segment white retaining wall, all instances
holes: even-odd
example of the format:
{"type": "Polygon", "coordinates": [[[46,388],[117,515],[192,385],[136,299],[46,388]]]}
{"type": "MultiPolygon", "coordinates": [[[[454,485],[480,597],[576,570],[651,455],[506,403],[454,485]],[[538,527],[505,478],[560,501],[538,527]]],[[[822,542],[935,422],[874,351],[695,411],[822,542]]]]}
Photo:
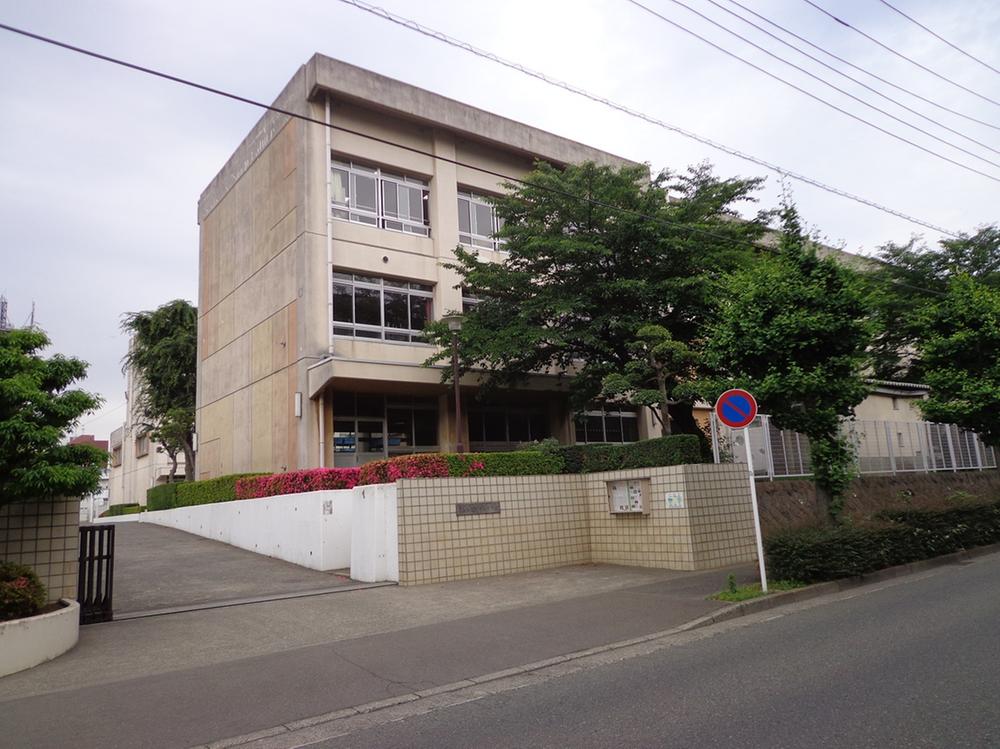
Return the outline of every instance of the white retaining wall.
{"type": "Polygon", "coordinates": [[[356,490],[329,490],[271,497],[232,501],[140,513],[139,521],[163,525],[310,568],[323,571],[348,568],[352,563],[351,547],[352,527],[356,490]]]}
{"type": "Polygon", "coordinates": [[[399,581],[399,555],[397,501],[397,488],[395,484],[378,484],[354,488],[354,508],[351,535],[351,578],[364,582],[399,581]]]}
{"type": "Polygon", "coordinates": [[[55,611],[31,617],[0,622],[0,677],[28,669],[57,657],[74,647],[78,640],[80,609],[78,602],[68,599],[61,599],[62,607],[55,611]]]}

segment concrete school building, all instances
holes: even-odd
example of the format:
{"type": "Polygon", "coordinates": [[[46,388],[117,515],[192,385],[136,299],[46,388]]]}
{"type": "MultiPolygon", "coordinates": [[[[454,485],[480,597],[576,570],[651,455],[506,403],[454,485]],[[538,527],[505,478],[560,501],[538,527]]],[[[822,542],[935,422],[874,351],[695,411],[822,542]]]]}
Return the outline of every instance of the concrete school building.
{"type": "Polygon", "coordinates": [[[462,424],[456,424],[451,389],[441,384],[441,370],[421,365],[435,350],[420,338],[424,323],[475,302],[460,291],[458,274],[442,267],[459,242],[497,260],[504,250],[493,237],[498,221],[484,197],[502,192],[500,174],[518,177],[530,171],[536,158],[560,165],[588,160],[617,167],[630,161],[318,54],[299,69],[275,101],[275,106],[316,120],[309,122],[270,111],[264,115],[199,198],[200,252],[197,422],[199,479],[241,471],[279,471],[321,466],[350,466],[396,454],[455,450],[458,431],[469,450],[507,450],[522,442],[551,436],[563,441],[631,441],[656,434],[651,420],[633,410],[591,412],[578,424],[555,377],[540,376],[502,401],[481,407],[475,400],[476,376],[462,379],[462,424]]]}

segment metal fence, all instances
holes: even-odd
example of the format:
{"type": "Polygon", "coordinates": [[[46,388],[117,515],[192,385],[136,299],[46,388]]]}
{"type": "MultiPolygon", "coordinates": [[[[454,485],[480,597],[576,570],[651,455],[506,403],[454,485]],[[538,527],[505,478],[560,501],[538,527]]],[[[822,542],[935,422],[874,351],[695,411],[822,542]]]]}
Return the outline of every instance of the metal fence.
{"type": "Polygon", "coordinates": [[[89,624],[113,620],[113,597],[115,526],[110,524],[102,525],[80,526],[79,531],[79,556],[78,601],[80,605],[80,624],[89,624]]]}
{"type": "MultiPolygon", "coordinates": [[[[909,472],[980,470],[997,467],[997,454],[994,448],[985,445],[976,433],[952,425],[918,421],[909,422],[889,421],[851,420],[843,423],[844,433],[854,445],[858,471],[862,474],[895,474],[909,472]]],[[[749,436],[755,475],[762,478],[811,476],[811,453],[808,438],[795,432],[776,428],[768,415],[760,415],[750,427],[749,436]]],[[[719,423],[713,413],[711,425],[713,448],[716,462],[747,462],[747,447],[744,443],[744,429],[734,430],[719,423]]]]}

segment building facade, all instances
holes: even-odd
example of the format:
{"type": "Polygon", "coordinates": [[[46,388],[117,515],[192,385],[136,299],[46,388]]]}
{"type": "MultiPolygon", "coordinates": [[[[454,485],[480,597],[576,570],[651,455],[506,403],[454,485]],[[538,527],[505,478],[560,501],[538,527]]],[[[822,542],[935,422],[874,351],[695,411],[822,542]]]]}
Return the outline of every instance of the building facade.
{"type": "Polygon", "coordinates": [[[314,123],[268,111],[200,197],[198,216],[201,231],[197,425],[199,478],[244,471],[278,471],[317,466],[351,466],[394,454],[455,449],[459,431],[466,448],[504,450],[526,441],[555,436],[561,441],[628,441],[653,434],[650,417],[631,411],[594,411],[574,420],[557,377],[536,376],[526,387],[485,405],[476,398],[478,377],[472,373],[462,379],[463,421],[457,426],[451,390],[441,384],[441,369],[422,364],[436,351],[420,338],[424,323],[475,302],[460,291],[458,275],[444,267],[459,242],[494,260],[503,258],[503,247],[493,237],[498,223],[485,197],[501,193],[502,175],[523,176],[538,158],[558,165],[588,160],[622,166],[627,160],[317,54],[298,71],[275,102],[277,107],[310,118],[314,123]]]}

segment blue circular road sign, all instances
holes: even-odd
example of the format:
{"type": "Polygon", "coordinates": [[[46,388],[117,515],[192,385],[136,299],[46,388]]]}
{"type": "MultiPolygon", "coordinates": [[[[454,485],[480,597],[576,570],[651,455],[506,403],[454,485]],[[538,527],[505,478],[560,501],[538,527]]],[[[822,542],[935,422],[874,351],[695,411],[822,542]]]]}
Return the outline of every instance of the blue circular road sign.
{"type": "Polygon", "coordinates": [[[718,399],[715,405],[715,412],[719,420],[724,424],[732,428],[742,428],[748,426],[756,418],[758,409],[756,401],[750,393],[741,389],[732,389],[723,393],[718,399]]]}

